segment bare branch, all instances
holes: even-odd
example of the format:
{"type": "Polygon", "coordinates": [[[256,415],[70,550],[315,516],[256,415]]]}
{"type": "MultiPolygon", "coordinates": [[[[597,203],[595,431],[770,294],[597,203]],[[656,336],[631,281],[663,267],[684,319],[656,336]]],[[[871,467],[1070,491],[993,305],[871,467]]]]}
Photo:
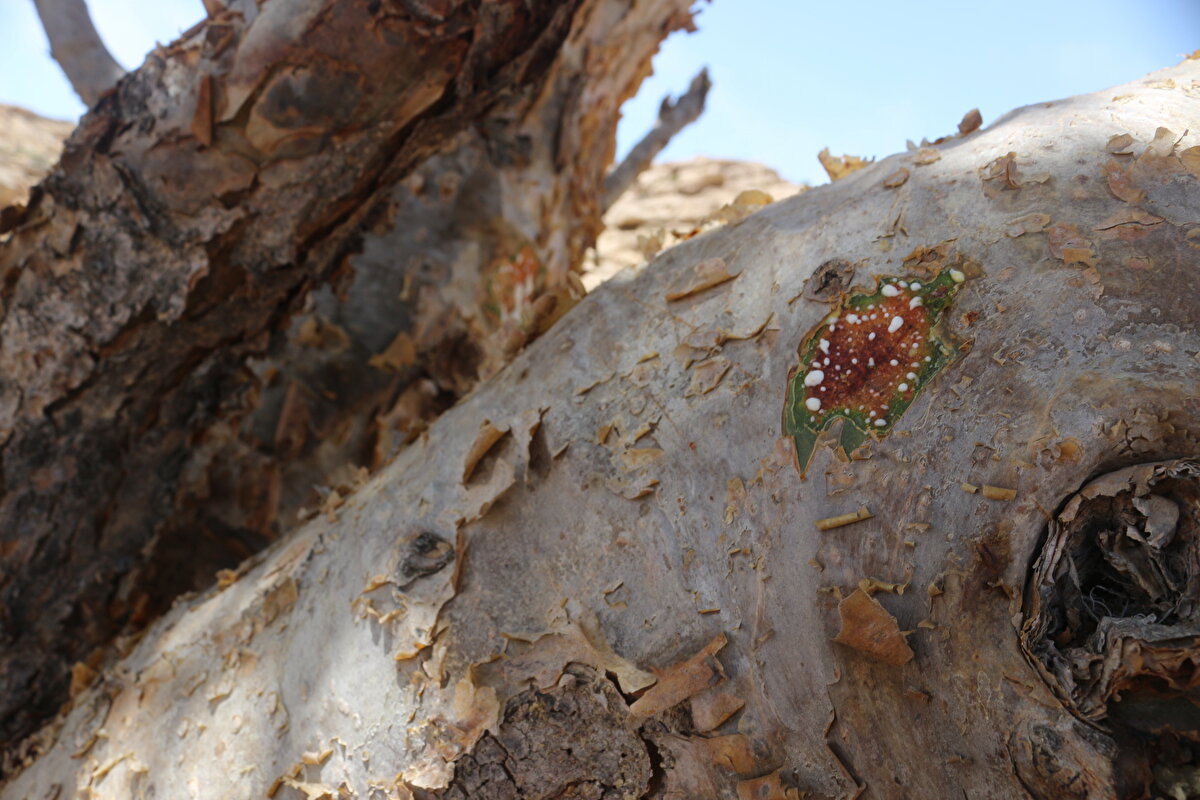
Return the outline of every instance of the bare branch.
{"type": "Polygon", "coordinates": [[[669,97],[664,99],[660,109],[657,124],[629,153],[619,166],[613,169],[606,178],[603,208],[607,209],[631,186],[638,175],[650,166],[653,160],[679,131],[697,119],[704,110],[707,93],[712,86],[706,67],[694,77],[686,93],[673,102],[669,97]]]}
{"type": "Polygon", "coordinates": [[[33,0],[42,24],[51,45],[51,54],[61,67],[76,93],[89,108],[125,74],[125,70],[117,63],[105,46],[93,24],[85,0],[33,0]]]}

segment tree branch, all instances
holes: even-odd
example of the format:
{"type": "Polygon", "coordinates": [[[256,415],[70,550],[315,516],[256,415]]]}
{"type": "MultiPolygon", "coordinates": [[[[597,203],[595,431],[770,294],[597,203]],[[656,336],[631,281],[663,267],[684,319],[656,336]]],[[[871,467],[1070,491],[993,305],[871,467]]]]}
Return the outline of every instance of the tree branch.
{"type": "Polygon", "coordinates": [[[52,56],[57,61],[77,94],[88,107],[92,107],[104,92],[112,88],[125,72],[108,51],[92,22],[85,0],[33,0],[34,4],[50,43],[52,56]]]}
{"type": "Polygon", "coordinates": [[[686,93],[673,102],[669,97],[663,99],[656,126],[638,142],[621,163],[609,173],[605,180],[604,209],[609,208],[633,183],[639,174],[649,167],[654,159],[678,132],[694,121],[703,113],[707,94],[712,85],[706,67],[694,77],[686,93]]]}

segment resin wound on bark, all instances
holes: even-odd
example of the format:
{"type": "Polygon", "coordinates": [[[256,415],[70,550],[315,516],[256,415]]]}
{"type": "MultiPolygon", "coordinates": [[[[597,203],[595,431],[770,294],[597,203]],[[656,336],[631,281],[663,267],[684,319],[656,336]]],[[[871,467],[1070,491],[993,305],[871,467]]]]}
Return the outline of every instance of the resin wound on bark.
{"type": "Polygon", "coordinates": [[[843,421],[839,442],[848,455],[870,437],[881,438],[888,433],[922,388],[954,357],[954,347],[940,325],[941,314],[950,304],[965,276],[957,269],[945,269],[929,282],[892,276],[880,276],[875,294],[854,294],[804,338],[798,349],[799,363],[790,373],[783,417],[784,432],[793,438],[798,467],[803,477],[814,454],[819,434],[839,418],[843,421]]]}

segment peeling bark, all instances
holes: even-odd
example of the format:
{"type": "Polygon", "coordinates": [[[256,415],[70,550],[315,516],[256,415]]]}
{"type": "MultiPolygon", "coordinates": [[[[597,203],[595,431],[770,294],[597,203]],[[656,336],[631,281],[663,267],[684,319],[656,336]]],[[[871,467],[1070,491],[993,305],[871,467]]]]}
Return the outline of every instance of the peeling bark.
{"type": "MultiPolygon", "coordinates": [[[[378,416],[424,376],[365,376],[379,336],[428,319],[432,309],[377,325],[396,305],[363,299],[420,271],[422,265],[375,258],[374,277],[353,258],[365,230],[406,229],[401,219],[418,169],[446,180],[450,170],[429,160],[472,139],[478,144],[447,158],[478,159],[477,173],[526,197],[501,199],[494,225],[473,238],[483,265],[513,255],[504,247],[530,239],[547,272],[542,288],[569,285],[566,275],[600,224],[588,182],[598,185],[611,154],[612,120],[603,115],[635,89],[660,38],[688,20],[685,2],[654,2],[622,23],[623,2],[380,3],[277,0],[264,4],[247,1],[209,7],[210,17],[125,79],[81,122],[53,173],[34,190],[27,208],[10,209],[3,218],[8,240],[0,245],[0,443],[3,472],[0,490],[0,742],[11,744],[49,717],[64,699],[69,667],[124,630],[137,630],[182,591],[209,584],[215,569],[234,566],[288,528],[278,517],[311,501],[311,482],[338,483],[357,466],[382,464],[397,448],[370,455],[378,416]],[[318,315],[298,321],[289,341],[304,340],[299,355],[281,332],[305,305],[311,288],[339,275],[350,300],[324,303],[333,315],[373,315],[343,327],[318,315]],[[642,54],[604,80],[620,45],[595,40],[612,31],[633,32],[642,54]],[[350,351],[341,361],[310,363],[313,348],[350,351]],[[330,400],[322,390],[340,377],[364,388],[365,400],[341,385],[330,400]],[[521,153],[522,136],[558,136],[521,153]],[[517,184],[522,167],[532,167],[543,184],[517,184]],[[581,166],[560,176],[551,171],[571,157],[581,166]],[[569,105],[595,99],[595,116],[569,105]],[[534,237],[558,222],[551,242],[534,237]]],[[[445,392],[434,374],[432,407],[441,409],[501,361],[495,356],[445,392]]],[[[496,329],[462,322],[470,348],[496,329]]],[[[442,240],[468,249],[471,237],[442,231],[442,240]]],[[[438,241],[425,241],[404,256],[437,251],[438,241]]],[[[455,266],[472,270],[478,288],[480,265],[461,258],[455,266]]],[[[450,281],[441,273],[424,281],[441,287],[450,281]]],[[[429,337],[453,348],[454,334],[429,337]]]]}
{"type": "MultiPolygon", "coordinates": [[[[389,225],[365,236],[362,249],[328,288],[315,292],[307,309],[292,321],[286,336],[253,370],[265,377],[260,404],[235,433],[238,439],[214,454],[210,469],[232,474],[237,485],[264,485],[277,481],[282,488],[265,519],[271,533],[288,530],[321,505],[320,491],[353,489],[360,469],[376,470],[419,435],[433,419],[561,317],[584,294],[576,272],[600,229],[598,192],[612,158],[619,106],[637,87],[661,38],[687,21],[674,18],[688,3],[661,0],[637,5],[637,13],[615,14],[611,1],[581,18],[549,69],[554,78],[460,136],[455,151],[428,160],[391,192],[389,225]]],[[[235,526],[262,510],[257,494],[226,494],[210,512],[235,526]]]]}
{"type": "MultiPolygon", "coordinates": [[[[1182,467],[1137,466],[1194,458],[1200,446],[1196,327],[1198,180],[1187,157],[1197,134],[1179,135],[1196,115],[1200,62],[1192,61],[1128,86],[1015,111],[989,128],[937,144],[938,160],[902,153],[669,250],[645,270],[601,287],[344,501],[202,595],[180,602],[42,734],[44,751],[0,790],[3,799],[90,790],[114,796],[490,796],[501,784],[518,796],[773,797],[1153,797],[1187,784],[1196,768],[1191,749],[1163,750],[1106,705],[1083,706],[1021,634],[1044,626],[1032,599],[1060,573],[1042,548],[1073,544],[1071,500],[1095,476],[1131,467],[1169,477],[1156,492],[1180,506],[1172,565],[1195,563],[1182,467]],[[798,348],[833,306],[803,297],[809,277],[835,258],[856,265],[860,295],[882,274],[923,282],[954,265],[973,265],[944,317],[959,351],[880,438],[844,453],[831,433],[819,441],[805,480],[779,422],[798,348]],[[913,656],[882,661],[838,638],[840,599],[857,590],[893,617],[913,656]],[[1131,135],[1122,167],[1141,194],[1136,207],[1112,191],[1105,177],[1110,135],[1131,135]],[[695,369],[717,357],[729,364],[704,392],[689,393],[695,369]],[[703,698],[713,691],[738,700],[714,729],[703,698]],[[727,278],[682,295],[718,259],[727,278]],[[557,708],[578,710],[595,723],[582,733],[557,708]],[[563,744],[577,735],[587,752],[590,773],[563,744]],[[853,523],[819,531],[817,522],[849,514],[853,523]],[[901,166],[912,173],[899,187],[885,182],[901,166]],[[513,769],[546,776],[519,784],[513,769]]],[[[1141,539],[1167,542],[1166,507],[1134,491],[1124,509],[1141,539]]],[[[1191,700],[1155,684],[1133,695],[1165,702],[1154,717],[1187,740],[1191,700]]]]}

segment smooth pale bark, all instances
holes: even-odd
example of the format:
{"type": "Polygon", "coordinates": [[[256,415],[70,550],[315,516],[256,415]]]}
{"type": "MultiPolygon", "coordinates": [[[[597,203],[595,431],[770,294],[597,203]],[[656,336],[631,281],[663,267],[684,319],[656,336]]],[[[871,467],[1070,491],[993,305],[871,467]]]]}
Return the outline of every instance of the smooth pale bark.
{"type": "MultiPolygon", "coordinates": [[[[275,525],[286,468],[303,450],[283,425],[256,439],[254,414],[274,388],[270,378],[245,367],[250,357],[276,357],[267,367],[298,369],[271,341],[304,304],[311,288],[344,271],[365,230],[387,231],[394,223],[396,185],[424,164],[481,130],[488,158],[503,152],[505,124],[523,135],[551,136],[552,158],[541,138],[531,148],[530,198],[505,204],[496,224],[529,236],[547,222],[560,223],[538,251],[561,283],[600,222],[594,193],[611,153],[615,108],[636,87],[661,36],[691,21],[685,3],[663,0],[630,10],[628,2],[381,3],[372,1],[240,0],[210,9],[210,17],[168,48],[159,49],[83,120],[55,170],[32,194],[28,207],[5,209],[0,229],[12,234],[0,248],[0,461],[0,742],[9,747],[55,712],[64,699],[72,661],[83,660],[118,633],[146,623],[182,591],[211,582],[214,571],[259,550],[285,526],[275,525]],[[621,53],[619,41],[596,41],[602,33],[630,33],[638,55],[603,76],[621,53]],[[552,179],[546,165],[576,158],[580,169],[552,179]],[[512,217],[540,211],[532,223],[512,217]]],[[[343,453],[301,473],[310,480],[353,462],[343,453]]],[[[348,426],[372,419],[373,410],[338,406],[348,426]]],[[[481,251],[500,249],[497,237],[483,237],[481,251]]],[[[297,496],[293,511],[311,490],[298,479],[297,496]]]]}
{"type": "Polygon", "coordinates": [[[51,54],[63,70],[75,92],[88,107],[93,106],[104,92],[112,88],[125,72],[108,51],[93,24],[85,0],[33,0],[51,47],[51,54]]]}
{"type": "MultiPolygon", "coordinates": [[[[0,798],[50,797],[88,789],[97,797],[408,797],[411,792],[457,797],[685,797],[847,797],[1099,797],[1137,796],[1157,751],[1081,698],[1022,650],[1023,590],[1053,514],[1092,476],[1130,465],[1196,455],[1200,435],[1196,336],[1198,181],[1195,120],[1200,62],[1191,61],[1128,86],[1015,111],[981,132],[889,159],[672,249],[643,270],[606,283],[326,518],[321,516],[208,593],[177,604],[44,735],[47,750],[0,791],[0,798]],[[835,258],[856,265],[860,287],[882,274],[927,277],[946,266],[967,276],[945,319],[961,354],[926,387],[888,435],[844,460],[822,445],[802,481],[779,423],[798,344],[830,313],[830,304],[804,298],[807,279],[835,258]],[[876,613],[871,600],[896,617],[915,657],[890,664],[832,639],[856,640],[838,616],[876,613]],[[816,522],[865,506],[871,518],[822,533],[816,522]],[[719,258],[733,280],[688,294],[719,258]],[[963,484],[1015,490],[971,492],[963,484]]],[[[1195,508],[1184,508],[1176,535],[1180,564],[1196,564],[1195,508]]],[[[1189,642],[1195,623],[1186,610],[1157,633],[1189,642]]],[[[1159,689],[1160,713],[1192,708],[1178,692],[1159,689]]]]}
{"type": "Polygon", "coordinates": [[[604,188],[604,208],[608,208],[629,189],[640,174],[646,170],[677,133],[696,119],[703,113],[708,91],[712,86],[707,69],[703,69],[693,79],[687,91],[677,99],[665,98],[661,104],[656,125],[633,147],[620,164],[615,167],[606,178],[604,188]]]}

